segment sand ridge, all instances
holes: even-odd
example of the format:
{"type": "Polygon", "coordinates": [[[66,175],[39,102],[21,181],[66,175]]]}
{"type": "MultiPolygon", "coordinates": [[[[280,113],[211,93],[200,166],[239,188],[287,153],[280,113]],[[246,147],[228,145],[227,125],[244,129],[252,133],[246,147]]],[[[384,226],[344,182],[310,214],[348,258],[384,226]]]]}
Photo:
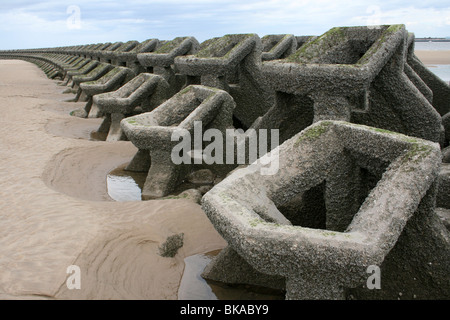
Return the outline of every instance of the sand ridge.
{"type": "Polygon", "coordinates": [[[188,256],[223,248],[225,243],[212,226],[198,204],[184,200],[167,200],[119,203],[109,200],[106,194],[106,172],[115,165],[120,166],[134,150],[130,143],[123,142],[115,143],[97,142],[79,138],[73,133],[71,123],[80,123],[79,119],[71,117],[67,112],[81,106],[76,103],[63,102],[71,97],[62,94],[64,87],[59,87],[56,82],[46,78],[43,72],[34,65],[23,61],[0,61],[0,299],[176,299],[178,286],[184,269],[183,259],[188,256]],[[157,248],[168,236],[184,232],[184,245],[174,258],[163,258],[157,255],[157,248]],[[81,268],[81,290],[68,290],[65,283],[68,276],[66,268],[75,263],[81,268]],[[106,162],[103,151],[107,151],[110,156],[106,162]],[[64,165],[63,158],[70,164],[64,165]],[[68,134],[58,134],[67,130],[68,134]]]}

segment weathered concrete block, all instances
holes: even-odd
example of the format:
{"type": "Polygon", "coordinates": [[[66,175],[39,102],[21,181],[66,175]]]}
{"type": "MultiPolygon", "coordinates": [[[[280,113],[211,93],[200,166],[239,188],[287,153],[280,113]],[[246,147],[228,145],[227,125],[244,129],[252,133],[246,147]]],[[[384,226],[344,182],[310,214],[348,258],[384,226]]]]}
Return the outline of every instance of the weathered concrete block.
{"type": "Polygon", "coordinates": [[[67,85],[69,85],[72,87],[74,87],[73,81],[71,84],[72,77],[76,76],[85,75],[92,71],[94,69],[99,65],[98,61],[87,60],[88,62],[82,65],[80,69],[71,70],[67,71],[66,75],[67,79],[67,85]]]}
{"type": "Polygon", "coordinates": [[[443,163],[450,163],[450,146],[445,148],[442,151],[442,159],[443,163]]]}
{"type": "Polygon", "coordinates": [[[284,122],[284,127],[278,126],[285,134],[285,139],[302,130],[305,126],[314,122],[327,119],[349,121],[381,128],[437,142],[441,140],[442,129],[440,116],[431,104],[405,73],[408,34],[403,25],[390,25],[377,28],[361,27],[334,28],[316,39],[305,44],[294,54],[285,59],[264,62],[262,67],[263,73],[271,86],[277,93],[276,105],[257,121],[254,127],[277,127],[278,123],[284,122]],[[304,114],[309,120],[297,121],[304,114]]]}
{"type": "MultiPolygon", "coordinates": [[[[442,120],[442,124],[444,128],[445,132],[445,138],[447,145],[450,141],[450,112],[449,112],[444,115],[443,114],[442,120]]],[[[450,97],[449,98],[450,100],[450,97]]]]}
{"type": "Polygon", "coordinates": [[[118,41],[120,42],[110,43],[104,46],[97,50],[88,51],[88,57],[91,59],[96,60],[100,62],[106,62],[103,60],[102,59],[104,52],[111,52],[116,50],[123,45],[123,42],[122,42],[118,41]]]}
{"type": "Polygon", "coordinates": [[[121,87],[125,83],[132,79],[135,74],[129,69],[124,67],[113,67],[110,71],[103,76],[97,80],[93,81],[84,82],[80,84],[80,88],[83,90],[86,95],[91,96],[111,91],[115,88],[121,87]]]}
{"type": "Polygon", "coordinates": [[[304,45],[308,43],[317,39],[317,36],[296,36],[297,46],[297,50],[303,46],[304,45]]]}
{"type": "Polygon", "coordinates": [[[73,76],[72,80],[73,84],[73,88],[77,89],[78,91],[77,95],[74,100],[77,101],[81,98],[83,98],[79,101],[83,101],[85,102],[89,99],[85,96],[81,97],[82,93],[82,88],[81,90],[80,85],[81,83],[94,81],[99,79],[105,75],[109,72],[115,67],[111,65],[106,63],[99,63],[93,70],[88,73],[84,75],[81,75],[73,76]]]}
{"type": "MultiPolygon", "coordinates": [[[[387,296],[400,287],[405,294],[412,294],[409,287],[402,288],[402,282],[395,281],[396,275],[404,281],[405,277],[415,278],[421,293],[435,290],[433,296],[449,297],[449,234],[434,212],[435,187],[441,161],[441,153],[438,144],[379,129],[337,121],[320,121],[294,136],[279,147],[279,159],[271,159],[279,162],[279,171],[273,175],[260,175],[262,164],[256,163],[236,171],[216,186],[203,197],[203,208],[210,220],[232,249],[256,271],[267,275],[286,278],[287,299],[344,299],[348,288],[360,288],[368,279],[368,266],[379,266],[384,277],[394,280],[390,283],[383,282],[382,290],[375,290],[381,296],[387,296]],[[300,213],[289,219],[280,210],[292,201],[308,201],[308,190],[322,185],[322,197],[313,200],[322,202],[325,209],[312,212],[313,219],[300,213]],[[424,237],[410,238],[404,234],[422,233],[424,237]],[[428,262],[447,261],[427,268],[428,262]],[[427,269],[428,275],[420,275],[423,267],[427,269]],[[408,274],[398,275],[406,270],[408,274]]],[[[211,273],[206,272],[204,276],[215,280],[235,278],[235,275],[211,273]]],[[[234,271],[230,268],[213,265],[209,269],[234,271]]],[[[219,263],[234,263],[221,259],[219,263]]]]}
{"type": "Polygon", "coordinates": [[[439,218],[447,229],[448,230],[450,231],[450,209],[442,208],[436,208],[436,214],[437,214],[439,218]]]}
{"type": "Polygon", "coordinates": [[[92,81],[84,82],[80,84],[80,88],[84,94],[87,98],[87,102],[85,108],[86,113],[88,113],[90,117],[98,117],[100,111],[97,105],[93,103],[93,96],[104,93],[116,90],[129,81],[136,75],[131,69],[123,67],[115,67],[107,73],[96,81],[92,81]]]}
{"type": "Polygon", "coordinates": [[[120,53],[124,53],[128,52],[136,47],[139,43],[138,41],[129,41],[127,42],[120,45],[120,46],[113,50],[106,50],[102,51],[99,54],[102,63],[103,62],[104,62],[112,64],[117,65],[117,54],[120,53]]]}
{"type": "Polygon", "coordinates": [[[177,134],[180,139],[187,133],[193,134],[196,124],[200,123],[202,132],[210,128],[214,128],[224,133],[227,129],[232,127],[232,113],[235,105],[230,95],[222,90],[201,86],[192,85],[183,90],[152,111],[121,120],[121,126],[127,137],[140,151],[139,156],[146,150],[150,153],[151,165],[142,193],[142,198],[146,200],[165,196],[170,193],[173,189],[190,171],[190,163],[175,164],[172,159],[175,146],[179,145],[180,141],[172,141],[172,135],[177,134]]]}
{"type": "Polygon", "coordinates": [[[161,67],[165,68],[170,66],[174,63],[174,59],[178,56],[195,53],[198,50],[199,44],[195,38],[191,37],[178,37],[168,42],[163,45],[154,52],[138,54],[138,59],[143,66],[150,67],[161,67]]]}
{"type": "Polygon", "coordinates": [[[120,126],[120,122],[124,117],[132,115],[136,107],[140,106],[142,112],[149,112],[164,102],[169,98],[169,84],[160,76],[147,73],[141,73],[116,91],[95,95],[92,102],[97,106],[101,112],[107,116],[119,114],[123,116],[114,116],[113,119],[104,119],[110,122],[107,131],[113,130],[108,135],[107,141],[116,141],[123,138],[123,134],[120,126]]]}
{"type": "Polygon", "coordinates": [[[86,65],[92,60],[88,59],[87,59],[79,57],[77,59],[71,66],[66,66],[63,68],[65,73],[64,76],[64,83],[60,84],[66,86],[67,86],[71,79],[71,76],[68,75],[69,72],[75,72],[79,70],[86,65]]]}
{"type": "Polygon", "coordinates": [[[162,103],[167,97],[167,93],[163,92],[168,89],[168,83],[160,76],[147,73],[141,73],[119,89],[113,92],[96,95],[94,99],[101,109],[106,113],[122,113],[127,115],[131,114],[136,106],[142,105],[142,112],[149,112],[162,103]]]}
{"type": "Polygon", "coordinates": [[[137,57],[141,65],[152,70],[153,73],[162,76],[169,83],[171,91],[171,96],[180,91],[186,84],[186,76],[178,74],[178,71],[174,69],[174,59],[179,56],[191,54],[195,53],[199,47],[198,41],[193,37],[178,37],[170,41],[163,44],[153,52],[145,53],[139,53],[137,57]]]}
{"type": "Polygon", "coordinates": [[[160,40],[151,38],[153,39],[148,39],[140,43],[135,47],[131,50],[126,52],[119,52],[115,53],[115,64],[121,66],[127,67],[131,69],[137,74],[147,71],[146,68],[140,65],[137,55],[140,53],[146,53],[155,51],[161,44],[160,40]]]}
{"type": "Polygon", "coordinates": [[[202,43],[199,51],[192,55],[180,56],[175,59],[175,65],[178,71],[191,77],[200,77],[202,85],[219,88],[230,93],[236,103],[236,107],[234,115],[246,128],[250,127],[254,120],[265,113],[273,104],[274,93],[267,85],[265,80],[261,74],[261,63],[262,45],[261,40],[257,34],[232,34],[217,38],[213,38],[202,43]]]}
{"type": "Polygon", "coordinates": [[[442,166],[439,176],[438,183],[438,190],[436,200],[436,206],[439,207],[443,208],[450,209],[450,163],[443,163],[442,166]]]}
{"type": "Polygon", "coordinates": [[[297,40],[294,35],[267,35],[262,38],[261,39],[263,47],[262,51],[262,60],[267,61],[279,59],[283,59],[289,56],[294,53],[297,49],[297,40]]]}

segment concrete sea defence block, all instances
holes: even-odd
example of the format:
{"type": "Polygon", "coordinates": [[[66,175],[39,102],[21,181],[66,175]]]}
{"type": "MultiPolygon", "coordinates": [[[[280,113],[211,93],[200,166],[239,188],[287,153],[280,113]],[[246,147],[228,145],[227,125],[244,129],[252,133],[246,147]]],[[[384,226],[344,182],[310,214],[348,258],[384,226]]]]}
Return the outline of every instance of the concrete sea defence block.
{"type": "Polygon", "coordinates": [[[429,101],[413,83],[405,72],[407,58],[406,51],[408,35],[403,25],[388,25],[377,28],[359,27],[346,27],[334,28],[312,41],[305,44],[292,55],[284,59],[263,62],[262,72],[269,84],[276,92],[275,105],[252,126],[274,127],[276,123],[285,122],[285,140],[308,125],[321,120],[342,120],[381,128],[437,142],[441,141],[442,131],[441,118],[429,101]],[[292,114],[306,114],[310,120],[299,123],[292,120],[292,114]]]}
{"type": "Polygon", "coordinates": [[[178,37],[163,44],[153,52],[139,53],[137,56],[139,63],[144,67],[152,70],[152,73],[162,76],[169,83],[171,90],[171,95],[173,95],[181,90],[186,84],[186,75],[180,75],[178,71],[174,67],[174,61],[176,57],[195,53],[199,47],[198,41],[193,37],[178,37]]]}
{"type": "Polygon", "coordinates": [[[98,117],[100,114],[98,108],[93,102],[92,97],[95,95],[112,91],[116,90],[129,81],[136,75],[131,69],[123,67],[115,67],[96,81],[84,82],[80,84],[80,88],[82,91],[82,95],[85,95],[87,102],[85,109],[86,113],[89,114],[89,117],[98,117]],[[93,113],[91,116],[91,111],[93,113]]]}
{"type": "Polygon", "coordinates": [[[400,292],[412,297],[414,292],[419,296],[448,297],[449,289],[448,276],[449,233],[433,211],[437,179],[441,160],[439,144],[379,129],[337,121],[319,121],[279,146],[279,172],[267,177],[260,174],[261,164],[256,163],[236,171],[217,185],[202,198],[203,208],[216,229],[239,256],[236,261],[224,257],[212,262],[204,276],[216,280],[238,279],[251,285],[255,272],[267,275],[258,279],[267,279],[269,286],[274,287],[274,276],[286,280],[286,299],[344,299],[350,288],[355,296],[370,297],[372,292],[357,289],[366,283],[368,266],[379,266],[383,276],[391,280],[383,283],[382,290],[375,290],[379,296],[390,297],[400,292]],[[281,211],[292,200],[297,201],[297,212],[281,211]],[[248,276],[231,274],[251,267],[254,271],[248,276]],[[312,198],[308,207],[304,208],[300,205],[319,192],[320,196],[312,198]],[[417,281],[412,291],[407,285],[417,281]],[[411,237],[417,233],[423,233],[422,237],[411,237]],[[421,274],[422,269],[427,268],[427,275],[421,274]],[[230,268],[234,265],[243,265],[238,269],[230,268]],[[428,267],[431,260],[434,267],[428,267]]]}
{"type": "Polygon", "coordinates": [[[147,73],[141,73],[116,91],[94,95],[93,102],[106,117],[101,127],[108,132],[107,141],[116,141],[125,138],[119,123],[123,118],[137,113],[136,107],[140,106],[140,112],[149,112],[164,102],[169,98],[169,84],[160,76],[147,73]]]}
{"type": "Polygon", "coordinates": [[[139,150],[136,156],[141,158],[144,153],[150,153],[151,164],[142,193],[143,200],[163,197],[169,194],[180,181],[190,173],[190,163],[175,164],[172,160],[172,154],[175,146],[179,144],[179,141],[173,141],[172,136],[177,133],[180,139],[186,133],[193,133],[196,123],[201,122],[202,130],[214,128],[224,133],[227,129],[232,127],[232,112],[235,106],[234,102],[230,95],[222,90],[203,86],[191,85],[168,100],[150,112],[127,118],[121,121],[121,127],[127,137],[139,150]]]}
{"type": "Polygon", "coordinates": [[[294,53],[297,49],[297,40],[294,35],[267,35],[260,39],[263,45],[262,60],[265,61],[280,59],[286,58],[288,56],[294,53]]]}
{"type": "Polygon", "coordinates": [[[274,92],[267,86],[266,82],[261,73],[262,42],[258,35],[254,34],[230,34],[225,36],[207,40],[201,44],[200,49],[195,54],[177,57],[175,60],[175,66],[178,71],[191,77],[200,77],[200,83],[206,86],[215,87],[229,92],[235,101],[236,105],[234,116],[246,128],[250,127],[253,122],[260,116],[264,114],[273,104],[274,92]]]}

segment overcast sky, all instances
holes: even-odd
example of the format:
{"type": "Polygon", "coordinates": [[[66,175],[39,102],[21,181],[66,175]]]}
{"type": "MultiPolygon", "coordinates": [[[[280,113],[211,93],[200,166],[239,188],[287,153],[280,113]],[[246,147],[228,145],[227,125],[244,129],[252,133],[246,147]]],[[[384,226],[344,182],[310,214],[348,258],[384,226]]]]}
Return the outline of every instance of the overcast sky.
{"type": "Polygon", "coordinates": [[[262,37],[269,34],[319,35],[336,26],[346,26],[402,23],[418,37],[450,37],[450,0],[427,1],[407,0],[374,1],[312,0],[270,0],[266,1],[254,0],[148,0],[113,1],[107,0],[52,0],[42,1],[20,0],[0,0],[0,49],[15,49],[52,47],[70,45],[134,40],[143,41],[150,38],[157,38],[161,40],[170,40],[178,36],[193,36],[200,42],[213,37],[234,33],[255,33],[262,37]]]}

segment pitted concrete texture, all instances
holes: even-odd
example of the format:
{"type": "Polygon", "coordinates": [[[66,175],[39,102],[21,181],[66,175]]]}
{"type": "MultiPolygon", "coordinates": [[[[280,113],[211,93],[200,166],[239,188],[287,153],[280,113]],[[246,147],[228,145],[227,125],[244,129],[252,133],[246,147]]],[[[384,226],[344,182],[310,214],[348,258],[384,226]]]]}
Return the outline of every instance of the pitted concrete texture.
{"type": "Polygon", "coordinates": [[[294,53],[297,49],[297,40],[294,35],[267,35],[260,39],[263,45],[262,60],[267,61],[279,59],[283,59],[294,53]]]}
{"type": "Polygon", "coordinates": [[[450,112],[447,112],[442,118],[442,124],[444,128],[445,132],[445,138],[447,145],[450,141],[450,112]]]}
{"type": "Polygon", "coordinates": [[[437,142],[441,141],[442,133],[441,116],[405,73],[408,34],[403,25],[390,25],[377,28],[359,27],[334,28],[316,39],[305,44],[292,55],[282,60],[266,61],[262,65],[263,74],[277,94],[276,105],[259,119],[256,125],[263,128],[275,127],[277,123],[284,122],[284,138],[288,139],[294,133],[299,132],[308,125],[321,120],[342,120],[381,128],[437,142]]]}
{"type": "Polygon", "coordinates": [[[135,47],[131,50],[126,52],[119,52],[115,53],[114,57],[115,59],[113,63],[120,66],[125,66],[133,70],[137,74],[142,72],[146,72],[146,68],[140,65],[137,55],[140,53],[146,53],[155,51],[159,46],[163,43],[157,39],[152,38],[144,41],[140,43],[135,47]]]}
{"type": "Polygon", "coordinates": [[[115,64],[114,61],[116,57],[116,54],[124,52],[128,52],[136,47],[139,43],[138,41],[132,41],[134,40],[121,44],[120,46],[113,50],[105,50],[100,52],[99,55],[102,63],[103,62],[111,63],[115,64]]]}
{"type": "Polygon", "coordinates": [[[78,100],[81,94],[81,90],[79,87],[81,83],[86,82],[94,81],[99,79],[110,71],[115,67],[110,64],[106,63],[101,63],[96,66],[96,67],[86,74],[84,75],[79,75],[73,76],[72,81],[73,82],[72,87],[78,90],[79,88],[77,98],[76,96],[75,101],[79,101],[78,100]]]}
{"type": "Polygon", "coordinates": [[[134,77],[134,73],[130,69],[123,67],[115,67],[107,73],[96,81],[92,81],[81,83],[80,87],[87,96],[93,96],[102,93],[108,92],[119,88],[130,80],[134,77]]]}
{"type": "Polygon", "coordinates": [[[438,189],[436,201],[436,206],[439,207],[443,208],[450,209],[450,163],[442,163],[442,167],[439,175],[438,184],[439,188],[438,189]]]}
{"type": "MultiPolygon", "coordinates": [[[[180,164],[175,164],[172,159],[172,154],[176,146],[180,144],[179,140],[171,138],[175,135],[184,140],[187,133],[191,142],[195,139],[193,135],[196,125],[200,123],[201,134],[209,128],[213,128],[225,135],[225,131],[232,126],[232,113],[235,106],[234,102],[230,95],[222,90],[203,86],[191,85],[174,96],[150,112],[127,118],[121,121],[121,126],[128,139],[140,150],[135,157],[146,160],[143,156],[146,152],[150,153],[151,164],[142,193],[143,200],[163,197],[170,193],[177,184],[189,173],[192,162],[188,159],[180,164]]],[[[132,164],[141,160],[133,160],[132,164]]]]}
{"type": "Polygon", "coordinates": [[[120,126],[120,121],[125,117],[144,112],[149,112],[163,103],[169,98],[169,84],[160,76],[148,73],[142,73],[115,91],[94,95],[93,102],[105,116],[105,120],[100,128],[108,133],[107,141],[113,141],[122,140],[125,138],[122,130],[120,126]],[[140,110],[135,110],[138,106],[140,110]]]}
{"type": "Polygon", "coordinates": [[[79,69],[73,70],[69,70],[66,74],[70,77],[87,74],[88,73],[94,69],[99,65],[99,62],[97,61],[89,61],[89,62],[85,64],[79,69]]]}
{"type": "Polygon", "coordinates": [[[92,81],[84,82],[80,84],[80,88],[82,92],[83,101],[87,101],[85,108],[86,115],[87,113],[89,118],[96,118],[102,116],[102,114],[99,109],[97,105],[93,103],[93,96],[99,94],[108,92],[113,91],[118,89],[132,79],[136,75],[131,69],[124,67],[115,67],[107,73],[96,81],[92,81]]]}
{"type": "Polygon", "coordinates": [[[447,147],[442,150],[443,163],[450,163],[450,146],[447,147]]]}
{"type": "Polygon", "coordinates": [[[192,54],[198,50],[199,44],[197,40],[193,37],[178,37],[166,43],[160,47],[154,52],[146,53],[142,53],[138,55],[138,59],[143,66],[150,67],[168,67],[174,63],[174,58],[181,55],[192,54]]]}
{"type": "Polygon", "coordinates": [[[106,47],[102,47],[100,50],[91,50],[89,54],[91,59],[96,60],[102,62],[106,62],[102,60],[103,54],[106,52],[112,52],[116,50],[122,46],[123,44],[124,43],[119,41],[111,44],[106,47]]]}
{"type": "Polygon", "coordinates": [[[173,68],[175,58],[179,56],[192,54],[198,51],[199,45],[198,41],[193,37],[178,37],[170,41],[165,43],[153,52],[145,53],[139,53],[137,56],[140,64],[146,68],[152,68],[152,72],[163,77],[169,83],[171,91],[171,95],[173,95],[181,90],[186,84],[186,75],[177,74],[177,70],[173,68]]]}
{"type": "MultiPolygon", "coordinates": [[[[374,128],[336,121],[320,121],[288,140],[279,147],[279,172],[271,176],[261,175],[261,164],[256,163],[235,172],[216,186],[202,198],[203,207],[214,226],[238,255],[254,269],[272,279],[279,276],[286,279],[286,299],[345,299],[346,289],[362,287],[368,278],[367,270],[370,265],[380,266],[383,275],[392,279],[392,283],[384,283],[378,294],[389,298],[399,287],[405,295],[428,293],[434,297],[449,298],[449,233],[434,212],[434,200],[436,196],[436,182],[441,161],[441,153],[438,144],[374,128]],[[394,279],[396,275],[403,280],[409,276],[416,279],[415,294],[394,279]],[[297,206],[297,212],[278,210],[291,202],[310,203],[307,207],[297,206]],[[322,192],[320,197],[309,199],[318,189],[322,192]],[[423,237],[412,238],[407,235],[422,232],[423,237]],[[428,275],[421,274],[422,268],[427,268],[428,275]],[[307,192],[313,188],[317,188],[311,195],[307,192]],[[407,275],[397,275],[407,269],[407,275]],[[433,268],[427,267],[432,260],[433,268]],[[412,249],[421,246],[421,251],[412,249]]],[[[209,270],[221,270],[221,274],[204,274],[205,277],[217,280],[236,277],[232,274],[234,262],[219,258],[209,270]]],[[[355,291],[354,295],[365,295],[367,290],[355,291]]],[[[246,276],[239,274],[240,280],[246,276]]]]}
{"type": "Polygon", "coordinates": [[[229,92],[237,104],[234,115],[247,129],[260,116],[264,114],[273,104],[274,92],[267,86],[266,81],[262,76],[261,69],[262,41],[257,34],[233,34],[211,39],[202,43],[198,52],[192,55],[180,56],[175,59],[175,65],[178,71],[191,77],[200,77],[200,83],[206,86],[215,87],[229,92]]]}

